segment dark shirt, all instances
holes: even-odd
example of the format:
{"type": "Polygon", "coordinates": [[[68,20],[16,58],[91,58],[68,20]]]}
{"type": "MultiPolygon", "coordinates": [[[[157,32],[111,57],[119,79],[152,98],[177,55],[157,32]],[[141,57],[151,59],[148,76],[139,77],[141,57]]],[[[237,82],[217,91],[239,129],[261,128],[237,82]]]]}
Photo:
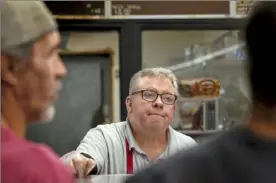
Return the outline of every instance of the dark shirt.
{"type": "Polygon", "coordinates": [[[207,143],[198,146],[189,150],[183,151],[172,157],[167,160],[147,168],[127,180],[126,183],[276,183],[276,141],[270,141],[259,138],[248,129],[244,127],[240,127],[224,133],[215,139],[207,143]]]}

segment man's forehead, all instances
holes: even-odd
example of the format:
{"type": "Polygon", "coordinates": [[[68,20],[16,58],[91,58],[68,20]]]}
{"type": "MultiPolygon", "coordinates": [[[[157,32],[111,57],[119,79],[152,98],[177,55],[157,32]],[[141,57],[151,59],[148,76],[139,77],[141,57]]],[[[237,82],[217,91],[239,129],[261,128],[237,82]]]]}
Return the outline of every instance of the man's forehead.
{"type": "Polygon", "coordinates": [[[138,88],[139,87],[157,87],[161,89],[168,89],[168,90],[173,88],[173,86],[170,80],[170,79],[165,76],[144,76],[146,77],[139,78],[137,81],[138,88]],[[162,85],[160,85],[160,82],[162,82],[162,85]]]}

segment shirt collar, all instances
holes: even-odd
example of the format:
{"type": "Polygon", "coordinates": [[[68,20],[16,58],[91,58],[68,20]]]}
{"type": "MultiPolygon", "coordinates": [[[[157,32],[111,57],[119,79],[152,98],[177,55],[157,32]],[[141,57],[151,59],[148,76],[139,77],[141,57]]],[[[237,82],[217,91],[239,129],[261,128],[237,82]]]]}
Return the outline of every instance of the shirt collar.
{"type": "Polygon", "coordinates": [[[126,140],[128,141],[129,145],[129,150],[132,150],[133,148],[135,149],[139,149],[136,143],[133,135],[131,129],[130,122],[128,121],[126,121],[126,140]]]}
{"type": "MultiPolygon", "coordinates": [[[[138,146],[135,141],[134,137],[131,130],[130,122],[128,121],[126,121],[126,138],[129,144],[129,150],[135,149],[137,151],[141,153],[143,153],[143,152],[138,146]]],[[[164,151],[169,153],[170,149],[174,149],[173,144],[174,144],[173,141],[175,140],[171,139],[174,137],[173,134],[174,129],[170,126],[169,125],[168,132],[168,146],[166,150],[164,151]]]]}

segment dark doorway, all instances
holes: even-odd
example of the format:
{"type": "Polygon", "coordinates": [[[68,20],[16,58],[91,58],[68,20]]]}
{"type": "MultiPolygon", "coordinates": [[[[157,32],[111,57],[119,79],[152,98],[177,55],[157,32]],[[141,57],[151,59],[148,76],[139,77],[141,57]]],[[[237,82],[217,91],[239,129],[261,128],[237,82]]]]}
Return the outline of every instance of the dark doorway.
{"type": "Polygon", "coordinates": [[[76,53],[62,54],[61,56],[67,68],[68,76],[63,79],[63,88],[60,94],[60,97],[56,105],[56,114],[52,124],[32,125],[27,129],[27,138],[34,141],[44,143],[50,146],[60,155],[64,154],[75,149],[90,128],[102,123],[104,123],[105,119],[112,120],[112,101],[111,97],[112,87],[111,75],[112,59],[112,53],[101,51],[102,52],[88,53],[76,53]]]}

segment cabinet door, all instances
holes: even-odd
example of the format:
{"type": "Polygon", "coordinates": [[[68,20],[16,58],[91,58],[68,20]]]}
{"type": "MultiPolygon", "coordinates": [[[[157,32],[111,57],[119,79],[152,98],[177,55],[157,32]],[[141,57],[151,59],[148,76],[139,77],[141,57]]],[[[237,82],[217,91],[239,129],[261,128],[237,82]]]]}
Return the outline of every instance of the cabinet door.
{"type": "MultiPolygon", "coordinates": [[[[108,75],[109,68],[109,57],[97,55],[68,55],[64,56],[61,56],[67,68],[68,76],[63,79],[63,89],[61,90],[60,97],[56,104],[56,114],[52,123],[48,124],[38,124],[29,126],[27,133],[27,138],[34,141],[44,143],[52,147],[54,151],[61,155],[75,149],[88,131],[93,125],[93,120],[95,115],[99,115],[100,110],[106,101],[110,101],[108,95],[109,88],[107,88],[110,78],[108,75]]],[[[102,121],[98,121],[98,123],[102,123],[102,121]]]]}

